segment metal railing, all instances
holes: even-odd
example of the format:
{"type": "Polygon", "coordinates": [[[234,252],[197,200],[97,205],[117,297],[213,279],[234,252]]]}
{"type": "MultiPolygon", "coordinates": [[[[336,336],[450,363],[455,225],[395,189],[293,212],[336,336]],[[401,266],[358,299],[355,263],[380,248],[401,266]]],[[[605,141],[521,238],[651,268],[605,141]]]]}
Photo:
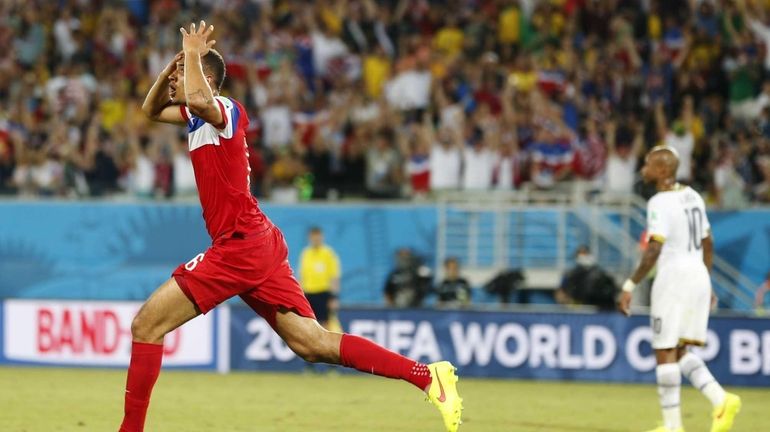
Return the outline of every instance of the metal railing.
{"type": "MultiPolygon", "coordinates": [[[[724,259],[715,253],[713,258],[712,275],[712,279],[715,291],[721,302],[731,309],[745,310],[749,310],[753,308],[753,294],[758,287],[754,283],[724,259]]],[[[636,197],[630,202],[632,204],[629,215],[635,222],[642,225],[646,223],[646,204],[640,197],[636,197]]]]}
{"type": "MultiPolygon", "coordinates": [[[[626,277],[637,264],[639,257],[639,236],[646,224],[646,202],[636,195],[594,195],[589,201],[581,194],[524,191],[460,192],[447,193],[437,197],[439,222],[437,229],[436,269],[441,269],[444,259],[449,256],[459,257],[470,273],[487,276],[506,268],[518,268],[551,272],[561,275],[569,266],[574,249],[581,244],[589,245],[600,265],[620,278],[626,277]]],[[[732,309],[751,310],[756,285],[721,257],[715,255],[712,275],[715,290],[722,304],[732,309]]]]}
{"type": "Polygon", "coordinates": [[[488,193],[455,193],[442,196],[438,199],[438,224],[436,256],[436,269],[441,269],[444,259],[449,256],[459,256],[468,272],[490,273],[511,267],[551,269],[560,273],[566,269],[570,234],[567,222],[568,204],[565,196],[523,194],[519,192],[492,192],[488,193]]]}

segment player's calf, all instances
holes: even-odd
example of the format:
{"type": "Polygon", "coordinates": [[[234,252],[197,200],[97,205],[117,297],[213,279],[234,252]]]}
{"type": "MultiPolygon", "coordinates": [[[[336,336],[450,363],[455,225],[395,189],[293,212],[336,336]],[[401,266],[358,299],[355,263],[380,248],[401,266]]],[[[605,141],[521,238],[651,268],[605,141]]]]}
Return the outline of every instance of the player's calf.
{"type": "Polygon", "coordinates": [[[462,400],[457,393],[456,386],[457,379],[452,365],[447,362],[436,363],[430,366],[418,362],[386,349],[365,338],[353,335],[330,332],[321,327],[314,319],[300,316],[290,311],[281,311],[275,315],[274,329],[294,352],[305,360],[311,362],[323,362],[345,366],[370,374],[407,381],[426,393],[429,399],[440,410],[448,431],[455,432],[459,426],[462,407],[462,400]]]}
{"type": "Polygon", "coordinates": [[[681,373],[678,363],[663,363],[656,366],[656,379],[658,387],[659,400],[663,417],[664,426],[672,431],[678,431],[682,426],[680,403],[681,373]]]}
{"type": "Polygon", "coordinates": [[[405,380],[424,390],[430,385],[431,379],[428,367],[382,347],[364,338],[353,335],[330,332],[324,329],[313,319],[300,316],[290,311],[284,311],[276,314],[274,329],[294,352],[306,361],[337,364],[371,374],[405,380]]]}
{"type": "Polygon", "coordinates": [[[132,322],[131,330],[133,339],[131,359],[128,370],[125,394],[123,421],[120,428],[120,432],[142,432],[153,387],[159,375],[162,361],[163,349],[162,342],[166,334],[199,314],[195,305],[187,298],[174,280],[170,279],[155,291],[148,301],[144,304],[132,322]]]}
{"type": "Polygon", "coordinates": [[[679,358],[679,365],[683,376],[685,376],[695,388],[699,390],[711,403],[714,408],[718,407],[723,404],[726,394],[724,390],[708,369],[703,360],[694,354],[687,352],[679,358]]]}
{"type": "Polygon", "coordinates": [[[300,316],[291,311],[276,313],[275,330],[294,353],[304,360],[311,363],[320,363],[339,364],[339,351],[342,334],[327,331],[314,319],[300,316]]]}
{"type": "Polygon", "coordinates": [[[725,391],[711,373],[702,359],[693,354],[683,350],[679,362],[682,373],[691,383],[696,388],[711,402],[713,409],[713,419],[711,432],[725,432],[731,430],[735,418],[741,407],[741,401],[738,396],[725,391]]]}
{"type": "Polygon", "coordinates": [[[339,347],[341,334],[327,331],[318,324],[318,331],[313,331],[313,337],[305,339],[293,338],[286,340],[288,346],[300,357],[304,360],[311,363],[320,363],[339,364],[339,347]]]}

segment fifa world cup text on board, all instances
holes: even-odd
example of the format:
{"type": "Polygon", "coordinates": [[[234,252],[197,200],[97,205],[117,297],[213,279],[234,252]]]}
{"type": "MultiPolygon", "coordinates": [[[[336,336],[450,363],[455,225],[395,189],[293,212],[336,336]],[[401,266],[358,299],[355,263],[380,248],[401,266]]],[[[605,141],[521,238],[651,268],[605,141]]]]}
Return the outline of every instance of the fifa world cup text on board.
{"type": "Polygon", "coordinates": [[[739,375],[754,375],[760,373],[763,375],[770,375],[770,330],[764,331],[760,334],[750,330],[736,329],[731,332],[730,339],[730,369],[731,373],[739,375]]]}
{"type": "MultiPolygon", "coordinates": [[[[560,370],[604,371],[621,358],[636,372],[650,372],[656,367],[654,354],[649,348],[653,331],[647,326],[639,326],[631,329],[626,338],[619,339],[608,326],[589,325],[579,328],[565,324],[536,323],[525,325],[513,322],[504,323],[454,322],[442,329],[430,321],[353,319],[348,325],[350,332],[370,339],[390,349],[412,357],[430,361],[442,358],[452,358],[458,366],[501,367],[509,369],[528,368],[560,370]]],[[[728,348],[729,343],[730,372],[737,375],[770,374],[770,331],[760,332],[736,329],[729,333],[729,339],[721,341],[713,330],[708,330],[706,347],[694,349],[697,355],[706,361],[711,361],[728,348]]],[[[265,362],[290,362],[297,358],[262,318],[252,318],[246,327],[252,337],[243,354],[247,360],[265,362]]]]}

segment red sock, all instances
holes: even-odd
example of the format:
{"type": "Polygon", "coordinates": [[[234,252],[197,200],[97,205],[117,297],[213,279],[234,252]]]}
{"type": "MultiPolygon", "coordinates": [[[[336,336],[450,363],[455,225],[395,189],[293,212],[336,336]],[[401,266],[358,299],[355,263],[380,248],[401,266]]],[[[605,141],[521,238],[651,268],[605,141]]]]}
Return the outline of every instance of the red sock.
{"type": "Polygon", "coordinates": [[[408,381],[421,390],[425,390],[431,382],[431,378],[429,370],[425,364],[419,363],[392,351],[386,349],[364,338],[348,334],[343,334],[340,345],[340,361],[343,366],[354,368],[360,371],[380,376],[408,381]]]}
{"type": "Polygon", "coordinates": [[[150,399],[151,392],[160,372],[163,350],[163,344],[154,344],[133,342],[130,364],[128,370],[125,399],[124,418],[119,432],[143,432],[146,414],[150,399]]]}

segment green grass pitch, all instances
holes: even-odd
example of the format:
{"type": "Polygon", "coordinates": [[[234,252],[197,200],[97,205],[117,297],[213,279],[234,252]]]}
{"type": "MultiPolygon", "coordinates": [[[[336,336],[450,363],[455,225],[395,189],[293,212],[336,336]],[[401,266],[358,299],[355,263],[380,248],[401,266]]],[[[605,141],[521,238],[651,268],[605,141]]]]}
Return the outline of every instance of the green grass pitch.
{"type": "MultiPolygon", "coordinates": [[[[406,383],[362,375],[298,375],[237,372],[226,375],[192,372],[164,371],[159,379],[148,416],[147,432],[311,432],[370,431],[439,432],[443,430],[438,412],[423,399],[422,394],[406,383]]],[[[624,385],[467,379],[461,377],[459,388],[465,401],[463,432],[553,431],[570,432],[644,431],[656,426],[659,416],[655,386],[649,385],[624,385]]],[[[116,431],[121,418],[125,372],[121,370],[0,368],[0,432],[69,432],[116,431]]],[[[734,431],[770,431],[770,389],[732,389],[742,396],[744,403],[734,431]]],[[[685,387],[683,394],[683,415],[687,431],[708,431],[710,408],[704,398],[691,388],[685,387]]]]}

